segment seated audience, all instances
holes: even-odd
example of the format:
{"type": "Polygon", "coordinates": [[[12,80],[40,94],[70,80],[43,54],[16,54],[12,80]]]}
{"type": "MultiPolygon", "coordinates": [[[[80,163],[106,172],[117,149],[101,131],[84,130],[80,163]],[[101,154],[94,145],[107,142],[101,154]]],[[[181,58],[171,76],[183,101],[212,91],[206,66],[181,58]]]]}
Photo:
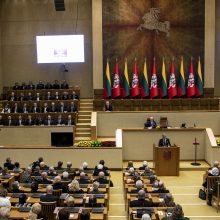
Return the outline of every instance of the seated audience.
{"type": "Polygon", "coordinates": [[[49,167],[48,176],[57,176],[57,172],[56,174],[54,167],[50,166],[52,167],[49,167]]]}
{"type": "Polygon", "coordinates": [[[39,184],[38,185],[37,181],[35,181],[31,183],[31,193],[37,193],[38,192],[39,184]]]}
{"type": "Polygon", "coordinates": [[[19,173],[24,171],[20,168],[20,163],[16,162],[15,162],[13,170],[14,173],[19,173]]]}
{"type": "Polygon", "coordinates": [[[73,92],[72,90],[72,94],[70,95],[69,99],[74,100],[78,100],[79,98],[79,97],[74,90],[73,92]]]}
{"type": "Polygon", "coordinates": [[[91,194],[104,194],[100,191],[99,190],[99,184],[100,186],[99,182],[94,182],[88,193],[91,194]]]}
{"type": "Polygon", "coordinates": [[[61,89],[69,89],[69,86],[67,82],[65,81],[67,80],[62,80],[61,87],[61,89]]]}
{"type": "Polygon", "coordinates": [[[171,145],[169,138],[167,138],[165,134],[162,134],[162,137],[159,141],[159,147],[170,147],[171,145]]]}
{"type": "Polygon", "coordinates": [[[52,89],[53,87],[51,83],[49,82],[47,82],[45,86],[45,89],[52,89]]]}
{"type": "Polygon", "coordinates": [[[49,168],[44,162],[43,160],[41,163],[40,161],[40,170],[45,171],[47,171],[49,168]]]}
{"type": "Polygon", "coordinates": [[[62,161],[58,161],[57,166],[56,168],[55,166],[55,170],[61,171],[64,170],[63,166],[63,162],[62,161]]]}
{"type": "Polygon", "coordinates": [[[22,192],[19,188],[19,182],[18,181],[14,181],[12,184],[12,188],[11,192],[14,193],[21,193],[22,192]]]}
{"type": "Polygon", "coordinates": [[[40,80],[36,87],[36,89],[44,89],[45,86],[44,85],[42,81],[40,80]]]}
{"type": "Polygon", "coordinates": [[[62,100],[68,100],[69,98],[68,92],[66,91],[64,91],[62,96],[62,100]]]}
{"type": "Polygon", "coordinates": [[[21,92],[19,98],[18,96],[18,101],[24,101],[28,99],[25,97],[23,92],[21,92]]]}
{"type": "Polygon", "coordinates": [[[55,80],[54,84],[53,85],[53,89],[60,89],[60,86],[58,80],[55,80]]]}
{"type": "Polygon", "coordinates": [[[64,113],[62,112],[67,112],[67,108],[65,107],[64,102],[60,102],[60,106],[58,108],[58,112],[64,113]]]}
{"type": "Polygon", "coordinates": [[[65,125],[70,126],[74,125],[75,124],[73,118],[72,120],[72,116],[70,115],[68,115],[68,117],[65,123],[65,125]]]}
{"type": "Polygon", "coordinates": [[[148,167],[148,162],[147,161],[143,161],[143,164],[140,168],[139,166],[139,170],[145,170],[146,167],[148,167]]]}
{"type": "Polygon", "coordinates": [[[75,206],[75,202],[73,197],[72,196],[68,196],[65,200],[67,208],[68,207],[74,207],[75,206]]]}
{"type": "Polygon", "coordinates": [[[69,213],[68,209],[63,208],[59,210],[58,215],[58,219],[61,220],[69,220],[70,215],[70,211],[69,213]]]}
{"type": "Polygon", "coordinates": [[[31,183],[32,182],[31,173],[32,170],[31,167],[26,168],[25,170],[21,175],[20,179],[20,183],[31,183]]]}
{"type": "Polygon", "coordinates": [[[61,177],[60,176],[56,176],[53,181],[53,190],[57,190],[62,189],[62,191],[63,193],[67,191],[66,187],[61,183],[61,177]]]}
{"type": "Polygon", "coordinates": [[[65,121],[62,119],[62,115],[61,114],[59,115],[58,116],[57,120],[55,120],[54,124],[59,126],[64,125],[65,125],[65,121]]]}
{"type": "Polygon", "coordinates": [[[27,86],[25,82],[22,82],[21,86],[20,87],[21,90],[26,90],[27,88],[27,86]]]}
{"type": "Polygon", "coordinates": [[[9,115],[6,121],[5,125],[8,126],[13,126],[14,125],[14,121],[12,119],[10,115],[9,115]]]}
{"type": "Polygon", "coordinates": [[[3,220],[8,220],[10,216],[10,209],[12,208],[8,207],[0,207],[0,219],[3,220]]]}
{"type": "Polygon", "coordinates": [[[28,115],[28,117],[25,123],[26,126],[30,126],[35,125],[35,120],[31,118],[33,117],[30,115],[28,115]]]}
{"type": "Polygon", "coordinates": [[[101,184],[110,184],[109,179],[108,181],[105,177],[105,174],[102,170],[100,173],[99,171],[98,178],[95,179],[94,182],[96,181],[100,183],[101,184]]]}
{"type": "Polygon", "coordinates": [[[97,199],[95,195],[93,195],[91,196],[86,198],[86,199],[85,207],[103,207],[103,204],[99,203],[97,203],[97,199]]]}
{"type": "Polygon", "coordinates": [[[172,195],[173,194],[167,193],[164,197],[164,198],[163,202],[159,203],[159,206],[162,207],[175,207],[175,204],[174,199],[172,195]]]}
{"type": "Polygon", "coordinates": [[[51,115],[48,115],[46,121],[45,119],[44,125],[50,126],[55,124],[54,123],[54,122],[52,118],[51,119],[51,115]]]}
{"type": "Polygon", "coordinates": [[[142,189],[144,185],[142,181],[141,180],[137,180],[139,181],[136,181],[135,186],[136,188],[131,190],[131,193],[137,193],[142,189]]]}
{"type": "Polygon", "coordinates": [[[148,167],[146,167],[144,171],[141,175],[142,176],[146,176],[151,177],[149,176],[153,175],[153,171],[148,167]]]}
{"type": "Polygon", "coordinates": [[[158,182],[158,187],[152,191],[154,192],[152,193],[169,193],[169,190],[166,189],[163,182],[161,181],[158,182]]]}
{"type": "Polygon", "coordinates": [[[55,100],[60,100],[61,99],[59,95],[59,92],[57,91],[56,90],[55,95],[53,98],[55,100]]]}
{"type": "Polygon", "coordinates": [[[42,172],[41,175],[41,179],[39,179],[37,180],[39,184],[52,184],[52,180],[48,179],[48,177],[47,172],[42,172]]]}
{"type": "MultiPolygon", "coordinates": [[[[108,168],[109,167],[105,166],[105,161],[103,160],[101,160],[100,159],[99,164],[103,165],[103,170],[108,170],[108,168]]],[[[97,168],[97,166],[95,166],[95,171],[97,168]]]]}
{"type": "Polygon", "coordinates": [[[46,100],[52,100],[53,98],[50,91],[48,91],[46,96],[43,98],[46,100]]]}
{"type": "Polygon", "coordinates": [[[187,220],[190,218],[184,217],[183,209],[182,211],[182,206],[177,204],[174,208],[172,212],[172,215],[171,216],[162,218],[162,220],[170,220],[168,219],[172,220],[170,219],[175,220],[187,220]]]}
{"type": "MultiPolygon", "coordinates": [[[[206,176],[215,176],[219,176],[219,169],[218,168],[213,166],[209,171],[208,169],[208,175],[206,176]]],[[[203,187],[207,188],[207,177],[205,178],[205,182],[201,185],[203,185],[203,187]]]]}
{"type": "Polygon", "coordinates": [[[80,215],[80,218],[78,219],[83,220],[90,220],[90,212],[89,211],[84,209],[80,215]]]}
{"type": "Polygon", "coordinates": [[[132,166],[135,170],[133,163],[133,161],[128,161],[128,163],[126,169],[127,170],[129,170],[132,166]]]}
{"type": "Polygon", "coordinates": [[[25,120],[21,118],[23,117],[20,115],[18,116],[18,120],[15,121],[15,125],[18,126],[24,126],[25,124],[25,120]]]}
{"type": "Polygon", "coordinates": [[[32,169],[35,169],[36,166],[40,166],[40,163],[44,161],[43,158],[44,157],[39,157],[37,161],[33,162],[32,167],[32,169]]]}
{"type": "Polygon", "coordinates": [[[151,218],[149,214],[143,214],[141,220],[151,220],[151,218]]]}
{"type": "Polygon", "coordinates": [[[32,174],[32,176],[41,176],[40,166],[36,166],[32,174]]]}
{"type": "Polygon", "coordinates": [[[76,107],[74,102],[71,102],[69,108],[68,107],[68,112],[77,112],[77,107],[76,107]]]}
{"type": "Polygon", "coordinates": [[[52,202],[57,201],[58,198],[57,197],[53,195],[53,187],[52,185],[48,185],[46,188],[46,194],[44,194],[40,197],[40,201],[43,202],[52,202]]]}
{"type": "Polygon", "coordinates": [[[11,109],[11,113],[20,113],[21,111],[19,107],[18,108],[18,103],[16,103],[18,102],[14,103],[14,107],[11,109]]]}
{"type": "Polygon", "coordinates": [[[90,182],[90,178],[89,180],[84,172],[81,172],[80,175],[79,183],[82,184],[88,184],[90,182]]]}
{"type": "Polygon", "coordinates": [[[47,220],[46,216],[44,216],[43,212],[42,214],[41,205],[38,203],[34,203],[31,208],[31,209],[29,213],[28,219],[34,220],[36,219],[40,219],[47,220]]]}
{"type": "Polygon", "coordinates": [[[103,169],[103,165],[102,164],[98,164],[97,167],[98,168],[94,170],[93,175],[94,176],[98,176],[101,171],[105,172],[103,169]]]}
{"type": "Polygon", "coordinates": [[[8,99],[8,101],[17,101],[17,97],[16,97],[14,92],[11,92],[11,94],[8,99]]]}
{"type": "Polygon", "coordinates": [[[69,178],[69,173],[65,171],[62,173],[62,181],[70,182],[71,180],[69,178]]]}
{"type": "Polygon", "coordinates": [[[55,107],[55,102],[52,102],[51,105],[50,110],[48,111],[53,112],[58,112],[58,110],[56,106],[55,107]]]}
{"type": "Polygon", "coordinates": [[[7,159],[6,157],[6,162],[4,164],[4,168],[7,168],[9,170],[13,170],[14,168],[14,164],[12,162],[10,157],[8,157],[7,159]]]}
{"type": "Polygon", "coordinates": [[[139,190],[138,195],[138,199],[136,200],[131,201],[130,203],[130,207],[153,207],[153,203],[151,201],[144,199],[146,198],[146,194],[144,190],[139,190]]]}
{"type": "Polygon", "coordinates": [[[26,103],[24,103],[22,109],[21,108],[21,113],[28,113],[29,112],[29,108],[28,108],[26,103]]]}
{"type": "Polygon", "coordinates": [[[104,111],[109,112],[113,111],[113,110],[112,106],[111,106],[109,101],[107,101],[105,102],[104,111]]]}
{"type": "Polygon", "coordinates": [[[27,84],[26,89],[30,90],[34,90],[35,89],[35,85],[31,82],[33,81],[29,81],[28,86],[27,84]]]}
{"type": "Polygon", "coordinates": [[[18,82],[15,82],[14,87],[13,85],[13,90],[20,90],[20,86],[19,86],[18,82]]]}
{"type": "Polygon", "coordinates": [[[47,103],[45,102],[43,107],[42,108],[41,112],[44,113],[50,112],[50,110],[47,103]]]}
{"type": "Polygon", "coordinates": [[[157,176],[156,175],[152,175],[149,177],[150,183],[150,184],[154,184],[155,182],[159,182],[157,180],[157,176]]]}
{"type": "Polygon", "coordinates": [[[75,194],[81,194],[85,192],[80,188],[79,183],[77,180],[71,180],[73,181],[69,184],[68,185],[68,193],[75,194]]]}
{"type": "Polygon", "coordinates": [[[0,126],[4,126],[5,122],[1,114],[0,116],[0,126]]]}
{"type": "Polygon", "coordinates": [[[40,113],[40,108],[38,107],[36,101],[35,103],[34,101],[33,106],[31,110],[32,113],[40,113]]]}
{"type": "Polygon", "coordinates": [[[26,203],[27,199],[27,195],[23,193],[19,195],[19,202],[15,205],[20,207],[21,206],[28,206],[32,204],[28,204],[26,203]]]}
{"type": "Polygon", "coordinates": [[[83,162],[82,167],[83,170],[90,170],[92,169],[88,167],[88,163],[87,162],[83,162]]]}
{"type": "Polygon", "coordinates": [[[68,161],[67,164],[66,172],[67,171],[69,173],[75,173],[75,171],[72,167],[72,162],[68,161]]]}
{"type": "Polygon", "coordinates": [[[8,193],[6,189],[1,189],[0,192],[0,207],[10,207],[11,206],[11,202],[10,201],[8,197],[7,199],[7,195],[8,193]]]}
{"type": "Polygon", "coordinates": [[[33,97],[31,92],[28,92],[28,94],[25,98],[25,100],[30,101],[34,100],[34,97],[33,97]]]}
{"type": "Polygon", "coordinates": [[[156,128],[157,125],[153,117],[149,117],[151,118],[147,119],[146,123],[144,125],[145,128],[156,128]]]}
{"type": "Polygon", "coordinates": [[[11,109],[8,103],[7,102],[2,112],[3,113],[10,113],[11,111],[11,109]]]}

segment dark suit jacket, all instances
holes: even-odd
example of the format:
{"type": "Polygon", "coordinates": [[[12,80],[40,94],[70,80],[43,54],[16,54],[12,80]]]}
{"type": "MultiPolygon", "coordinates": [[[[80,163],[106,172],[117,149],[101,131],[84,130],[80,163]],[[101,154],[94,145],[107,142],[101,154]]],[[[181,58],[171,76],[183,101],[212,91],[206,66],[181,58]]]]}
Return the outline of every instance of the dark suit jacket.
{"type": "MultiPolygon", "coordinates": [[[[19,120],[16,120],[15,123],[16,126],[20,126],[19,120]]],[[[25,125],[25,120],[22,119],[21,121],[21,125],[25,125]]]]}
{"type": "Polygon", "coordinates": [[[159,145],[160,147],[164,147],[171,146],[170,142],[171,141],[167,138],[166,137],[164,141],[163,138],[159,140],[159,145]]]}
{"type": "Polygon", "coordinates": [[[93,181],[93,182],[97,181],[98,182],[101,184],[109,184],[109,180],[102,178],[98,178],[93,181]]]}
{"type": "Polygon", "coordinates": [[[44,89],[44,84],[42,83],[38,84],[37,83],[36,89],[44,89]]]}
{"type": "Polygon", "coordinates": [[[67,190],[65,186],[60,182],[56,183],[54,183],[53,186],[54,191],[55,190],[62,189],[63,194],[65,192],[67,192],[67,190]]]}
{"type": "Polygon", "coordinates": [[[79,184],[88,184],[89,183],[89,179],[84,179],[80,178],[79,180],[79,184]]]}
{"type": "Polygon", "coordinates": [[[35,120],[33,119],[31,119],[30,123],[28,118],[25,122],[25,125],[30,126],[35,125],[35,120]]]}
{"type": "Polygon", "coordinates": [[[34,107],[31,109],[32,114],[33,113],[41,113],[40,112],[40,108],[38,107],[36,107],[36,112],[35,112],[34,107]]]}
{"type": "Polygon", "coordinates": [[[105,104],[105,111],[113,111],[113,109],[111,105],[110,104],[108,108],[105,104]]]}
{"type": "MultiPolygon", "coordinates": [[[[61,109],[60,105],[58,108],[58,112],[62,112],[61,109]]],[[[64,105],[63,110],[63,112],[67,111],[67,109],[64,105]]]]}
{"type": "MultiPolygon", "coordinates": [[[[61,125],[65,124],[65,122],[62,118],[61,121],[59,124],[61,125]]],[[[56,120],[54,120],[54,125],[58,125],[58,119],[56,120]]]]}
{"type": "Polygon", "coordinates": [[[35,89],[35,85],[31,84],[32,85],[28,85],[27,84],[26,89],[31,90],[31,89],[35,89]]]}
{"type": "Polygon", "coordinates": [[[45,89],[52,89],[53,88],[52,84],[46,84],[45,87],[45,89]]]}
{"type": "Polygon", "coordinates": [[[4,125],[5,123],[6,122],[2,119],[1,121],[0,119],[0,125],[4,125]]]}
{"type": "MultiPolygon", "coordinates": [[[[51,118],[50,125],[54,125],[54,122],[51,118]]],[[[48,125],[48,120],[45,120],[44,123],[44,125],[48,125]]]]}
{"type": "Polygon", "coordinates": [[[65,84],[61,84],[61,89],[69,89],[69,85],[67,83],[65,84]]]}
{"type": "Polygon", "coordinates": [[[53,84],[53,89],[60,89],[60,85],[58,84],[53,84]]]}
{"type": "Polygon", "coordinates": [[[145,128],[152,127],[152,128],[156,128],[157,125],[155,121],[150,122],[152,121],[147,122],[145,124],[145,128]]]}
{"type": "Polygon", "coordinates": [[[143,199],[137,199],[139,200],[134,200],[130,202],[130,207],[153,207],[153,203],[147,200],[143,199]]]}
{"type": "Polygon", "coordinates": [[[40,201],[45,202],[52,202],[57,201],[58,198],[55,196],[51,194],[45,194],[47,195],[43,195],[40,197],[40,201]]]}

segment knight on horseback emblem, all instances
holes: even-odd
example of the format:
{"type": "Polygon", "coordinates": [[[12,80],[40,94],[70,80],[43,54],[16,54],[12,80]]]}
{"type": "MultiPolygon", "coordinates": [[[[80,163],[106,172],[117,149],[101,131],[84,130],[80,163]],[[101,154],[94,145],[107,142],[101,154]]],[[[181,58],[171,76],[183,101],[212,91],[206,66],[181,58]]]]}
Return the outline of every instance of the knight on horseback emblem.
{"type": "Polygon", "coordinates": [[[144,22],[144,23],[139,25],[137,29],[138,30],[142,31],[143,29],[154,30],[155,30],[158,35],[160,31],[166,33],[167,37],[169,37],[170,27],[170,22],[168,21],[163,22],[159,21],[159,16],[160,10],[157,8],[151,8],[142,18],[144,22]]]}

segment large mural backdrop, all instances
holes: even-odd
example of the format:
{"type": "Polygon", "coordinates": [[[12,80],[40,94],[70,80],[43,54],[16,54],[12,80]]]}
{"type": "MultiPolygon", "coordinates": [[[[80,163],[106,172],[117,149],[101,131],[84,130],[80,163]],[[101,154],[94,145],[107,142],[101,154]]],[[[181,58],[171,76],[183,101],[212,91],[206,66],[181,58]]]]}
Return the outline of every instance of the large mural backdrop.
{"type": "Polygon", "coordinates": [[[147,58],[148,68],[148,72],[151,72],[152,61],[154,56],[156,57],[157,72],[161,74],[162,59],[164,55],[168,74],[170,68],[171,58],[175,57],[175,65],[179,71],[180,57],[184,56],[184,62],[185,72],[188,72],[191,55],[196,61],[199,55],[203,65],[204,55],[204,43],[205,5],[205,0],[103,0],[103,62],[104,70],[105,72],[106,60],[108,57],[112,73],[115,62],[115,59],[118,58],[120,73],[123,72],[125,58],[127,58],[130,77],[133,71],[133,65],[135,57],[141,72],[145,56],[147,58]]]}

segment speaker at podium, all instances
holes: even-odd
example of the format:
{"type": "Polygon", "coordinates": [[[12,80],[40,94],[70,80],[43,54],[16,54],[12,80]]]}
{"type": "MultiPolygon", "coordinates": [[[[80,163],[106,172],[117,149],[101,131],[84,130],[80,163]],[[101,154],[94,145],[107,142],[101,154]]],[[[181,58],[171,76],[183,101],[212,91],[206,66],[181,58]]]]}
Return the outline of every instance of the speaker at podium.
{"type": "Polygon", "coordinates": [[[156,146],[154,143],[153,148],[153,159],[156,175],[161,176],[179,176],[179,169],[180,151],[180,147],[176,146],[176,145],[169,147],[162,147],[156,146]]]}

